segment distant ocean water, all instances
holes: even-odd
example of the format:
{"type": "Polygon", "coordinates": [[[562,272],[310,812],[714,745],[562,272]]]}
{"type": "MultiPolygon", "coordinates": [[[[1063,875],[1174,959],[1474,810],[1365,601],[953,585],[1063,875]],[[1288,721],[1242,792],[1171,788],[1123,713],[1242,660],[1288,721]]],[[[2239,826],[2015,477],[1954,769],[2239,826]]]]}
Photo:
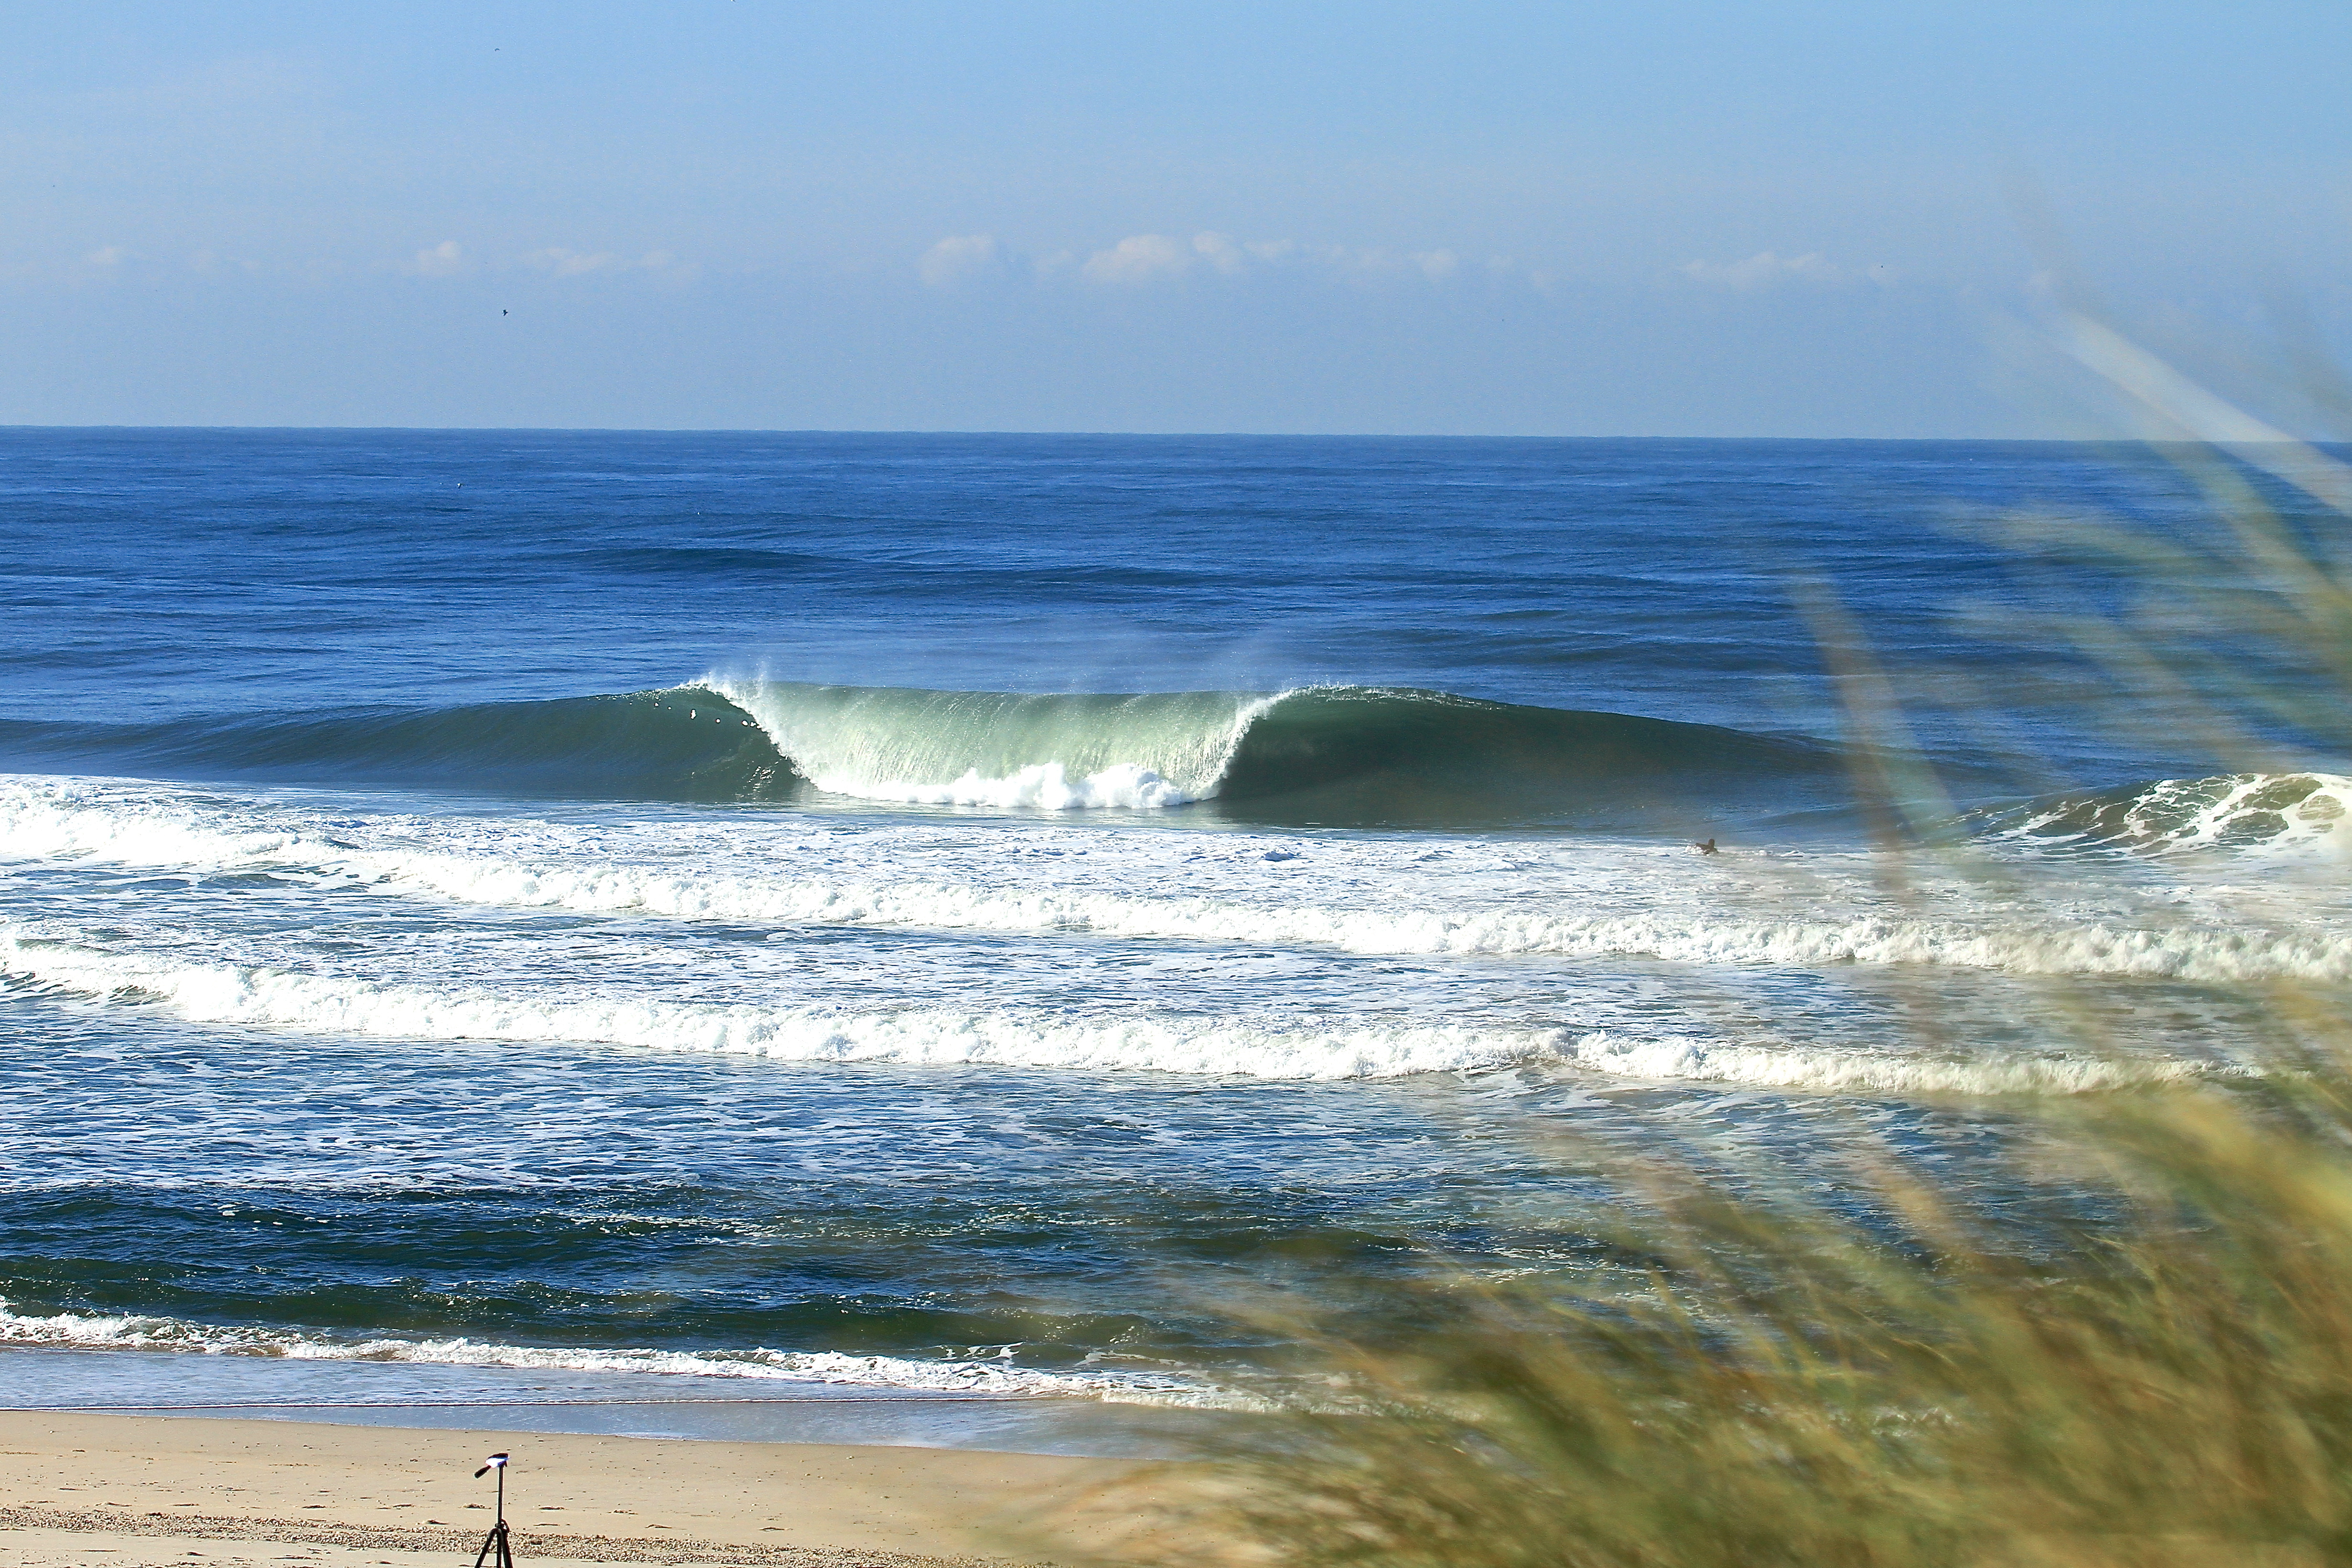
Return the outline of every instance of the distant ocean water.
{"type": "MultiPolygon", "coordinates": [[[[1213,1310],[1221,1291],[1451,1265],[1605,1267],[1576,1230],[1612,1197],[1558,1153],[1563,1134],[1692,1149],[1823,1182],[1865,1141],[1998,1213],[2002,1099],[2240,1069],[2244,980],[2352,981],[2337,842],[2352,785],[2323,758],[2254,774],[2063,695],[2077,654],[1982,627],[2039,593],[1968,519],[2017,505],[2178,520],[2199,504],[2160,465],[2065,444],[8,430],[0,442],[0,1347],[150,1350],[1186,1402],[1233,1398],[1284,1354],[1213,1310]],[[1883,877],[1850,782],[1858,758],[1792,582],[1833,595],[1906,690],[1992,699],[1921,702],[1907,716],[1950,832],[2033,874],[2032,897],[1917,861],[1901,889],[1883,877]],[[2053,977],[2100,1020],[2105,1051],[2043,1026],[2053,977]],[[1923,993],[1958,1027],[1930,1045],[1909,1025],[1923,993]]],[[[2103,611],[2116,586],[2088,570],[2058,583],[2059,610],[2103,611]]]]}

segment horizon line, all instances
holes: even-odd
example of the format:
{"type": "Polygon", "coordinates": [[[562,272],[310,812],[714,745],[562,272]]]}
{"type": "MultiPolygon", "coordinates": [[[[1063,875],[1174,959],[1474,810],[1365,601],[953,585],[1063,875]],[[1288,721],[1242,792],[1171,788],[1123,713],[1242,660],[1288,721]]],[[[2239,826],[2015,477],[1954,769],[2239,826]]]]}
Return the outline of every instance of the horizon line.
{"type": "MultiPolygon", "coordinates": [[[[1619,434],[1551,434],[1366,431],[1337,432],[1058,430],[887,427],[832,427],[425,424],[76,423],[0,423],[0,434],[446,434],[905,437],[927,438],[1473,442],[1577,443],[1589,442],[1809,444],[2200,446],[2213,444],[2192,439],[2113,434],[2074,436],[1974,435],[1802,435],[1619,434]]],[[[2230,442],[2231,448],[2274,445],[2339,446],[2335,441],[2300,442],[2290,439],[2279,442],[2230,442]]]]}

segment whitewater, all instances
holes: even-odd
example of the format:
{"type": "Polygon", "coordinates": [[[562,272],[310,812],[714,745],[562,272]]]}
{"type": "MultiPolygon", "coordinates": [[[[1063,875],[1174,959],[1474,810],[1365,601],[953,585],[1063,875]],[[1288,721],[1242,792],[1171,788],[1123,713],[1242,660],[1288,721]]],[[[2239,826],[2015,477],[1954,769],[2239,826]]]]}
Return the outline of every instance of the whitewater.
{"type": "Polygon", "coordinates": [[[1037,438],[0,432],[0,587],[13,630],[0,669],[0,1372],[109,1357],[110,1390],[229,1364],[294,1395],[428,1370],[982,1398],[1246,1406],[1284,1355],[1217,1310],[1236,1291],[1340,1291],[1365,1270],[1609,1270],[1614,1193],[1577,1149],[1696,1157],[1836,1193],[1854,1161],[1891,1158],[1992,1225],[2044,1203],[2000,1156],[2021,1106],[2268,1073],[2263,998],[2352,987],[2345,760],[2279,736],[2257,757],[2218,755],[2084,705],[1908,713],[1902,755],[1853,728],[1758,540],[1827,560],[1888,661],[2040,695],[2088,676],[2063,647],[1987,644],[1953,610],[2013,591],[1990,547],[1927,520],[2040,497],[2187,517],[2194,494],[2084,448],[1984,444],[1276,442],[1037,438]],[[1868,777],[1917,780],[1889,817],[1857,793],[1868,777]]]}

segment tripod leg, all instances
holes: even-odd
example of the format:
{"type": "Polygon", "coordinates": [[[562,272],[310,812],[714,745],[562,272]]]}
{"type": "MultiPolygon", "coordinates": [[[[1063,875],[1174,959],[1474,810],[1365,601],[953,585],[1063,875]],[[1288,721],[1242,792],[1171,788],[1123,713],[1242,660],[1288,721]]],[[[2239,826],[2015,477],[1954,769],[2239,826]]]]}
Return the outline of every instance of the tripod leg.
{"type": "Polygon", "coordinates": [[[474,1568],[484,1568],[495,1551],[502,1557],[506,1556],[500,1530],[494,1527],[486,1536],[485,1542],[478,1553],[474,1568]]]}
{"type": "Polygon", "coordinates": [[[499,1528],[499,1568],[514,1568],[514,1561],[510,1548],[510,1537],[502,1521],[499,1528]]]}

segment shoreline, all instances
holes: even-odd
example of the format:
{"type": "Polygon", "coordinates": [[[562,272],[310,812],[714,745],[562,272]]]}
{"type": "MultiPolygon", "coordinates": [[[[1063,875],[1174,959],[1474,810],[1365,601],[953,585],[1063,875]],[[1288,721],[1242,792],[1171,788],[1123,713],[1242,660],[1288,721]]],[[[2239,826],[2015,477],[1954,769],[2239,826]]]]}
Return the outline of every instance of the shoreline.
{"type": "Polygon", "coordinates": [[[0,1414],[0,1563],[18,1568],[144,1564],[445,1562],[478,1550],[492,1519],[490,1485],[471,1474],[489,1452],[512,1453],[506,1503],[518,1556],[549,1563],[779,1563],[811,1568],[919,1568],[930,1564],[1039,1560],[1057,1543],[1074,1551],[1104,1544],[1133,1527],[1135,1517],[1074,1516],[1081,1502],[1114,1481],[1143,1482],[1157,1497],[1194,1468],[1176,1462],[905,1447],[754,1442],[151,1415],[13,1411],[0,1414]]]}
{"type": "Polygon", "coordinates": [[[1235,1415],[1194,1407],[975,1387],[956,1389],[671,1373],[243,1355],[181,1350],[0,1344],[0,1421],[15,1414],[123,1415],[583,1434],[678,1439],[1004,1451],[1112,1458],[1180,1458],[1235,1415]]]}

